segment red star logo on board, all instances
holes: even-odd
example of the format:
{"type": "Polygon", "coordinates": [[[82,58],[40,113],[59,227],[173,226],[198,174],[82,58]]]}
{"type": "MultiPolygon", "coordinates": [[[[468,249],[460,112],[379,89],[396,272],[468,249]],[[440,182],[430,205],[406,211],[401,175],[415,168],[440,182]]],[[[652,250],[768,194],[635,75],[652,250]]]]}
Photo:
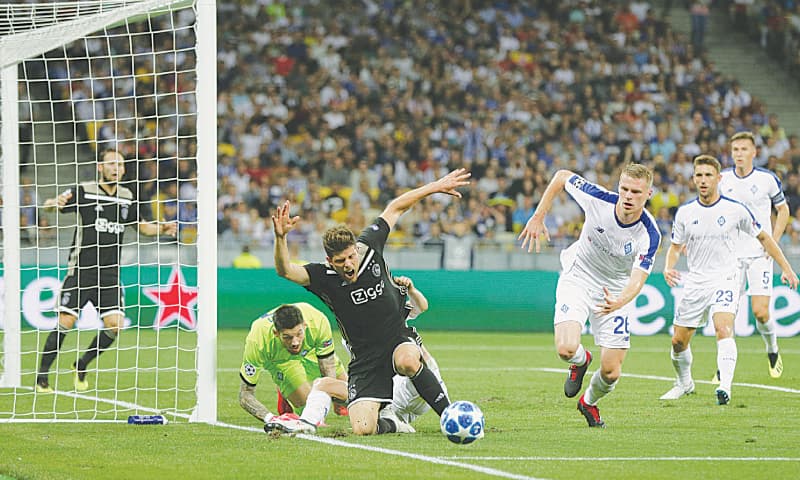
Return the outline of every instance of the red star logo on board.
{"type": "Polygon", "coordinates": [[[186,285],[181,269],[175,265],[172,270],[165,286],[146,287],[142,289],[143,293],[152,301],[159,306],[153,325],[153,329],[161,329],[176,320],[188,329],[195,329],[197,324],[195,309],[197,302],[197,288],[186,285]]]}

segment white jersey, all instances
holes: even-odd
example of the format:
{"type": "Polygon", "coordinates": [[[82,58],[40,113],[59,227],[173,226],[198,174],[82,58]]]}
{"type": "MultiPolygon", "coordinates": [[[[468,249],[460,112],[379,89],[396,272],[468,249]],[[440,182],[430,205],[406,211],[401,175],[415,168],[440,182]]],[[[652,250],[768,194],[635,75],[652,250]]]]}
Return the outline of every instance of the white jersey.
{"type": "Polygon", "coordinates": [[[749,210],[742,204],[729,198],[722,196],[713,205],[703,205],[696,199],[681,206],[676,213],[671,236],[672,243],[686,246],[687,261],[689,273],[685,280],[686,285],[699,286],[712,285],[720,279],[738,270],[737,247],[740,236],[756,237],[763,229],[749,210]]]}
{"type": "Polygon", "coordinates": [[[638,268],[649,274],[652,270],[655,257],[661,238],[658,228],[651,214],[644,210],[639,220],[629,224],[622,224],[616,216],[615,207],[619,195],[596,185],[577,175],[573,175],[566,184],[565,189],[576,201],[585,212],[585,221],[579,239],[562,253],[562,261],[563,275],[568,275],[574,280],[585,286],[596,289],[607,287],[614,294],[619,294],[628,282],[633,268],[638,268]]]}
{"type": "MultiPolygon", "coordinates": [[[[726,169],[722,171],[722,178],[719,188],[720,194],[744,204],[750,211],[761,226],[770,234],[772,233],[771,215],[773,207],[786,203],[780,180],[770,171],[762,168],[755,168],[747,176],[739,177],[733,169],[726,169]]],[[[763,247],[756,239],[748,235],[742,235],[739,240],[738,256],[743,258],[750,257],[759,257],[765,254],[763,247]]]]}

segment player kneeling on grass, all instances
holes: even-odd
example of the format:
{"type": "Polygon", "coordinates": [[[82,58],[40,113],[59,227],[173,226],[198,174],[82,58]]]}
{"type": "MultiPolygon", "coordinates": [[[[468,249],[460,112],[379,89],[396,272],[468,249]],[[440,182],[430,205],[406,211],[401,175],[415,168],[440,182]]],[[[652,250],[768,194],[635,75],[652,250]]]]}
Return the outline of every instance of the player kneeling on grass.
{"type": "MultiPolygon", "coordinates": [[[[347,393],[347,385],[344,381],[325,378],[315,380],[305,408],[300,418],[284,415],[272,418],[265,426],[265,431],[280,431],[286,433],[307,433],[315,431],[308,426],[320,424],[328,412],[325,406],[330,404],[330,397],[345,400],[347,393]]],[[[415,433],[415,429],[408,424],[431,409],[427,402],[420,396],[411,379],[401,375],[394,375],[393,380],[393,395],[392,402],[381,410],[380,417],[384,419],[388,418],[395,422],[397,433],[415,433]]],[[[406,290],[408,300],[404,307],[407,320],[413,320],[428,309],[428,301],[421,291],[416,288],[410,278],[402,276],[392,278],[395,285],[406,290]]],[[[422,353],[423,360],[439,381],[443,390],[447,395],[447,389],[440,375],[438,364],[422,344],[420,339],[419,347],[422,353]]]]}
{"type": "Polygon", "coordinates": [[[734,322],[739,302],[740,274],[737,258],[737,242],[744,237],[756,238],[770,256],[776,260],[783,270],[781,279],[793,289],[797,288],[798,278],[777,244],[744,205],[721,195],[718,188],[721,178],[719,161],[710,155],[701,155],[695,158],[693,179],[698,193],[698,198],[681,206],[676,213],[664,270],[664,277],[670,287],[676,287],[682,276],[674,268],[684,247],[687,253],[688,274],[685,279],[682,298],[675,310],[671,357],[677,378],[674,387],[659,398],[663,400],[675,400],[695,391],[691,372],[692,354],[689,344],[697,328],[702,327],[710,316],[715,326],[717,342],[717,361],[720,383],[715,393],[718,405],[724,405],[730,402],[733,377],[738,355],[734,335],[734,322]]]}
{"type": "Polygon", "coordinates": [[[458,189],[469,185],[469,173],[462,169],[457,169],[435,181],[404,193],[391,201],[377,219],[357,236],[347,226],[339,225],[330,228],[322,234],[327,263],[310,263],[300,266],[290,262],[287,236],[298,224],[300,217],[290,215],[291,205],[288,201],[279,207],[273,217],[275,267],[278,275],[302,286],[319,297],[334,312],[341,331],[353,355],[348,367],[348,406],[353,432],[358,435],[398,432],[398,420],[381,416],[381,409],[393,399],[393,375],[400,374],[410,378],[419,393],[439,416],[450,403],[439,381],[423,361],[416,332],[407,326],[403,309],[406,300],[400,287],[394,284],[383,253],[390,232],[402,214],[429,195],[441,193],[462,197],[458,189]]]}
{"type": "MultiPolygon", "coordinates": [[[[240,375],[242,381],[239,395],[240,405],[253,416],[267,423],[275,417],[255,396],[255,391],[262,368],[269,372],[279,391],[279,414],[295,411],[302,413],[306,410],[323,411],[322,419],[330,407],[331,397],[343,401],[347,400],[345,370],[335,353],[331,329],[326,315],[308,303],[293,303],[280,306],[268,312],[254,322],[247,337],[240,375]],[[284,397],[288,402],[288,406],[281,406],[284,397]]],[[[317,421],[303,431],[314,432],[317,421]]],[[[346,414],[344,407],[340,406],[336,413],[346,414]]]]}

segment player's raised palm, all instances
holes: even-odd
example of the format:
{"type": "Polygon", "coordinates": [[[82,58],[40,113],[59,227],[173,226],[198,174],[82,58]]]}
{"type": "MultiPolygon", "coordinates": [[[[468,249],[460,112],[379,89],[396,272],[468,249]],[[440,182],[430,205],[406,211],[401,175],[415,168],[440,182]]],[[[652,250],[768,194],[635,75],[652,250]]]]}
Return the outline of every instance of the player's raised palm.
{"type": "Polygon", "coordinates": [[[438,192],[452,195],[460,198],[462,197],[461,193],[457,191],[457,188],[464,186],[469,185],[469,179],[472,174],[468,172],[463,167],[450,172],[445,176],[435,182],[438,192]]]}
{"type": "Polygon", "coordinates": [[[290,217],[289,213],[290,209],[290,202],[287,200],[277,209],[276,214],[272,215],[271,218],[273,223],[274,231],[276,237],[283,237],[295,228],[296,224],[300,221],[300,216],[290,217]]]}

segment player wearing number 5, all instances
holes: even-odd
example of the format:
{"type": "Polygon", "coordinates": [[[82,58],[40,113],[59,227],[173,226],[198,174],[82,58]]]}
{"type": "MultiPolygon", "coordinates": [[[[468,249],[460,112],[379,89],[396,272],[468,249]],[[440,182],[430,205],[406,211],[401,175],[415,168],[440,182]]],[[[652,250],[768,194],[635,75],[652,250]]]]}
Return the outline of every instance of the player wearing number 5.
{"type": "Polygon", "coordinates": [[[798,278],[780,249],[769,233],[765,231],[749,210],[742,204],[721,195],[718,188],[721,180],[719,160],[711,156],[701,155],[695,158],[693,180],[698,193],[698,198],[681,206],[676,213],[664,270],[665,279],[671,287],[675,287],[682,277],[675,269],[681,250],[686,249],[688,272],[684,280],[683,295],[675,310],[671,357],[677,376],[676,385],[661,397],[662,400],[673,400],[694,392],[694,384],[691,373],[692,355],[689,343],[697,328],[704,326],[710,316],[716,329],[717,347],[717,362],[721,382],[716,392],[717,404],[724,405],[730,403],[732,382],[737,359],[737,350],[734,338],[734,320],[739,301],[740,273],[737,261],[737,241],[744,235],[757,238],[768,254],[777,261],[783,271],[781,279],[794,289],[798,284],[798,278]]]}
{"type": "Polygon", "coordinates": [[[600,368],[595,371],[585,392],[580,398],[577,406],[591,427],[604,427],[604,422],[600,417],[596,403],[614,389],[621,373],[622,364],[630,345],[627,305],[637,297],[651,271],[661,237],[654,218],[643,208],[652,191],[652,172],[640,164],[628,164],[621,173],[618,193],[608,191],[569,171],[563,170],[556,173],[543,195],[542,200],[519,237],[524,248],[540,250],[540,241],[550,239],[543,220],[558,193],[565,189],[585,212],[585,221],[578,240],[561,253],[562,270],[557,283],[554,328],[557,352],[561,359],[571,364],[564,388],[566,397],[574,397],[580,392],[584,376],[592,360],[592,355],[581,343],[581,333],[587,318],[591,324],[596,346],[600,347],[600,368]]]}

